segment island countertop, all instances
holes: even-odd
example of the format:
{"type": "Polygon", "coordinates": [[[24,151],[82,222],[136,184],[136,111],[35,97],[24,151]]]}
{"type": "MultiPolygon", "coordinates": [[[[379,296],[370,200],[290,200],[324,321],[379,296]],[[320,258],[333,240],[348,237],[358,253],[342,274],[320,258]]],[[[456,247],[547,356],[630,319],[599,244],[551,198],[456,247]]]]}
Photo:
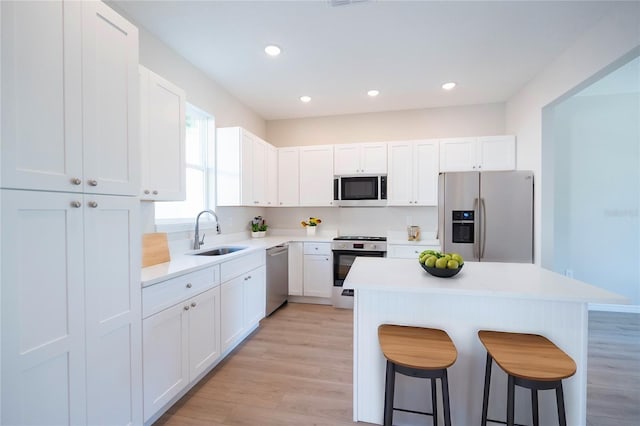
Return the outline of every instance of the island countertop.
{"type": "MultiPolygon", "coordinates": [[[[354,312],[354,407],[353,420],[381,425],[384,399],[385,359],[380,349],[377,329],[380,324],[399,324],[442,329],[448,333],[457,349],[458,359],[448,370],[451,401],[452,424],[466,425],[480,424],[483,392],[483,377],[486,359],[485,351],[477,336],[478,330],[488,330],[541,334],[548,338],[574,359],[578,368],[574,376],[563,381],[568,425],[586,425],[587,351],[588,303],[619,304],[630,303],[624,297],[531,264],[484,262],[466,262],[462,270],[454,277],[440,278],[432,276],[423,270],[416,259],[373,258],[357,257],[344,282],[344,288],[355,289],[354,312]]],[[[413,378],[397,375],[395,406],[418,411],[429,410],[429,387],[413,378]]],[[[506,374],[495,366],[492,373],[489,418],[505,421],[506,417],[506,374]]],[[[557,424],[556,405],[553,391],[540,394],[540,424],[557,424]]],[[[516,423],[527,424],[531,417],[529,393],[516,391],[516,423]]],[[[395,424],[416,425],[424,421],[409,413],[396,411],[394,418],[395,424]]]]}
{"type": "Polygon", "coordinates": [[[532,300],[568,301],[610,304],[626,304],[630,302],[624,297],[574,279],[569,278],[532,264],[489,262],[465,262],[462,270],[455,276],[448,278],[440,278],[432,276],[423,270],[416,259],[369,258],[361,257],[354,262],[344,283],[344,289],[363,289],[383,291],[447,294],[504,296],[511,298],[524,298],[532,300]]]}

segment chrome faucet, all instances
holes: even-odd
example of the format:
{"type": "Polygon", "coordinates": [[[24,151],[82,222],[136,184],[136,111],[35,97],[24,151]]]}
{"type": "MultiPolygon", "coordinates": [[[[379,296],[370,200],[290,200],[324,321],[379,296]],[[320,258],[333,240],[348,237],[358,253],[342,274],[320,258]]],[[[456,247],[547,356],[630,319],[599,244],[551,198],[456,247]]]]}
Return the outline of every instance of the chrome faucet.
{"type": "Polygon", "coordinates": [[[202,214],[207,213],[211,214],[215,218],[216,224],[216,228],[217,234],[221,234],[220,224],[216,213],[212,210],[203,210],[196,216],[195,230],[193,248],[194,250],[198,250],[204,242],[204,238],[205,234],[202,235],[202,240],[200,240],[199,233],[199,219],[202,214]]]}

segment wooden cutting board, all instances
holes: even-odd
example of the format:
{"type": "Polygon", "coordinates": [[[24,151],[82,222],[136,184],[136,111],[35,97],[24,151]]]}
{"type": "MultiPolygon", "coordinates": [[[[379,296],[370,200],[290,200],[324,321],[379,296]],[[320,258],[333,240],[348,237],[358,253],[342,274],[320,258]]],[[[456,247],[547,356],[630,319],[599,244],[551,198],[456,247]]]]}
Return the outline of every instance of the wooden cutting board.
{"type": "Polygon", "coordinates": [[[170,256],[168,247],[167,234],[165,233],[149,233],[143,235],[142,242],[142,267],[146,267],[170,261],[170,256]]]}

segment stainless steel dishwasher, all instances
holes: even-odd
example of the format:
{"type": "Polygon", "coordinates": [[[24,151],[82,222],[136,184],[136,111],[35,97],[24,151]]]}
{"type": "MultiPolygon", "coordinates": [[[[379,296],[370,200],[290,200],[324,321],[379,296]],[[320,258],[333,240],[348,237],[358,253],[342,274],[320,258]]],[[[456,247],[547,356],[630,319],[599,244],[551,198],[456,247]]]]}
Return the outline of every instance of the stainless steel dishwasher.
{"type": "Polygon", "coordinates": [[[287,243],[272,247],[266,250],[266,313],[267,317],[287,301],[288,291],[288,246],[287,243]]]}

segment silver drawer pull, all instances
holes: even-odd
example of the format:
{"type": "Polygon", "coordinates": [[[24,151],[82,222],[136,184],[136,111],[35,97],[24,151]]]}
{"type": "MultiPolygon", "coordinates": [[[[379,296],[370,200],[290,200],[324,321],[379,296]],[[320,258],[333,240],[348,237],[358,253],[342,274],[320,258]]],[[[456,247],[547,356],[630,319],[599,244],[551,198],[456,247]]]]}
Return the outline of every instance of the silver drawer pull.
{"type": "Polygon", "coordinates": [[[191,283],[187,283],[186,286],[186,288],[192,288],[192,284],[191,283]]]}
{"type": "Polygon", "coordinates": [[[76,177],[71,179],[71,183],[74,185],[80,185],[82,183],[81,179],[80,179],[76,177]]]}
{"type": "Polygon", "coordinates": [[[92,208],[94,208],[98,207],[98,203],[95,201],[90,201],[89,203],[88,201],[88,206],[92,208]]]}
{"type": "Polygon", "coordinates": [[[196,302],[192,302],[190,306],[194,308],[196,307],[197,303],[196,302]]]}
{"type": "Polygon", "coordinates": [[[144,190],[144,194],[148,195],[149,193],[150,195],[150,191],[148,190],[144,190]]]}
{"type": "Polygon", "coordinates": [[[98,185],[98,182],[97,181],[92,179],[93,180],[88,180],[87,182],[89,186],[94,186],[94,187],[98,185]]]}
{"type": "Polygon", "coordinates": [[[79,201],[73,201],[70,203],[71,207],[76,208],[82,207],[81,206],[81,202],[79,201]]]}
{"type": "Polygon", "coordinates": [[[153,195],[158,195],[158,191],[156,190],[154,190],[153,193],[153,195]]]}
{"type": "Polygon", "coordinates": [[[182,308],[186,311],[188,311],[190,309],[188,305],[187,305],[182,308]]]}

